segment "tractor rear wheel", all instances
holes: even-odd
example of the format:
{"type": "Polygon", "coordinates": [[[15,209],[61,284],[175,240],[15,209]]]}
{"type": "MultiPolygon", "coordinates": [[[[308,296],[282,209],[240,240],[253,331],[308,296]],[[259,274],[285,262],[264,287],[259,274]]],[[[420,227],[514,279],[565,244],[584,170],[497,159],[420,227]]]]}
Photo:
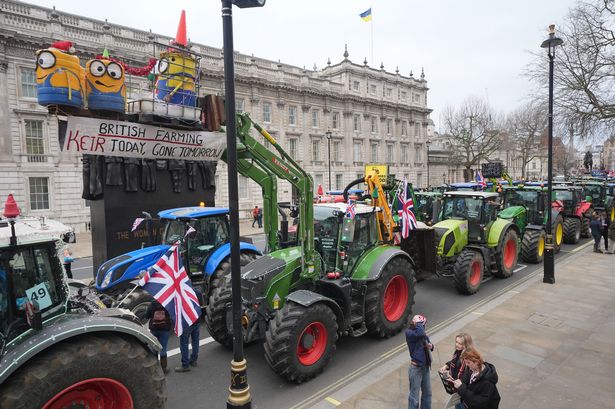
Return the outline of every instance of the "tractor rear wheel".
{"type": "Polygon", "coordinates": [[[166,399],[165,375],[155,356],[137,340],[105,332],[104,336],[91,334],[73,337],[51,346],[37,355],[15,372],[0,388],[0,407],[8,409],[21,409],[32,408],[55,409],[74,407],[107,408],[164,408],[166,399]]]}
{"type": "Polygon", "coordinates": [[[564,231],[564,242],[570,244],[574,244],[578,243],[581,237],[581,222],[579,219],[571,217],[567,217],[564,221],[563,227],[564,231]]]}
{"type": "Polygon", "coordinates": [[[511,228],[509,228],[504,235],[502,241],[499,243],[495,259],[497,268],[494,274],[495,277],[502,278],[509,278],[513,273],[518,261],[518,234],[511,228]]]}
{"type": "Polygon", "coordinates": [[[521,254],[523,260],[532,263],[541,263],[544,257],[545,243],[546,233],[542,230],[533,230],[527,229],[524,234],[521,246],[521,254]]]}
{"type": "Polygon", "coordinates": [[[552,226],[553,245],[554,249],[554,253],[558,254],[564,241],[564,234],[563,219],[561,215],[558,215],[555,220],[552,226]]]}
{"type": "MultiPolygon", "coordinates": [[[[227,324],[227,307],[232,301],[231,285],[230,274],[231,270],[230,257],[228,257],[221,262],[212,277],[205,317],[205,323],[210,334],[214,340],[227,348],[232,348],[233,342],[233,335],[229,332],[227,324]]],[[[240,265],[244,266],[256,259],[256,255],[252,253],[242,253],[240,256],[240,265]]]]}
{"type": "Polygon", "coordinates": [[[581,221],[581,232],[580,234],[582,238],[584,238],[591,237],[590,220],[590,216],[587,215],[591,213],[587,213],[582,216],[581,221]]]}
{"type": "Polygon", "coordinates": [[[119,307],[120,308],[124,308],[129,310],[135,314],[144,325],[147,321],[146,314],[147,310],[154,299],[147,291],[140,287],[138,287],[129,295],[125,299],[119,307]]]}
{"type": "Polygon", "coordinates": [[[484,272],[484,261],[481,253],[473,250],[464,249],[457,258],[453,268],[455,285],[459,293],[469,295],[476,293],[478,291],[482,281],[484,272]]]}
{"type": "Polygon", "coordinates": [[[270,322],[266,334],[264,349],[266,361],[277,374],[291,381],[299,383],[310,379],[321,373],[332,357],[338,336],[338,326],[335,315],[329,307],[322,303],[318,303],[305,307],[289,301],[283,307],[270,322]]]}
{"type": "Polygon", "coordinates": [[[387,263],[379,279],[368,283],[365,304],[365,323],[369,332],[383,338],[387,338],[401,331],[407,323],[407,317],[411,315],[415,292],[414,285],[414,270],[411,264],[406,258],[396,257],[387,263]]]}

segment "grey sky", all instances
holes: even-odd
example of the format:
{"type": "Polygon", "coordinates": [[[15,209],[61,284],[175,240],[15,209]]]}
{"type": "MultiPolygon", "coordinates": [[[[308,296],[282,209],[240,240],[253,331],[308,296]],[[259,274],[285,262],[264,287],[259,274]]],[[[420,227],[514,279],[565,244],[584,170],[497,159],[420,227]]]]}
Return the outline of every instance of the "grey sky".
{"type": "MultiPolygon", "coordinates": [[[[408,75],[411,69],[417,77],[423,66],[429,87],[428,104],[433,111],[432,117],[438,128],[440,111],[448,105],[458,106],[469,95],[486,97],[495,109],[507,113],[522,103],[528,92],[529,83],[520,75],[531,58],[528,51],[536,51],[546,36],[546,28],[550,23],[561,24],[568,10],[577,1],[567,0],[422,0],[267,0],[265,8],[245,9],[234,8],[233,16],[235,49],[241,52],[298,66],[323,68],[329,57],[334,64],[340,61],[346,43],[352,61],[360,64],[367,57],[370,66],[379,67],[382,61],[386,70],[392,72],[398,67],[402,75],[408,75]],[[371,23],[363,22],[358,15],[372,4],[373,18],[371,23]],[[373,65],[371,59],[371,27],[373,23],[373,65]]],[[[182,9],[186,9],[188,35],[192,41],[218,47],[222,46],[221,2],[217,0],[194,1],[178,0],[171,2],[132,0],[98,2],[66,0],[30,0],[29,2],[71,13],[103,20],[107,18],[109,22],[174,36],[182,9]]]]}

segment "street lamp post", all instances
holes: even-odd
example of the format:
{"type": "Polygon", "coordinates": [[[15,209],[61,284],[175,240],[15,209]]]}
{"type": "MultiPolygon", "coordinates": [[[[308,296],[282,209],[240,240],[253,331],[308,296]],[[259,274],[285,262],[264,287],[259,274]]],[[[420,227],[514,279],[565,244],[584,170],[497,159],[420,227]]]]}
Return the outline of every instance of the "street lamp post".
{"type": "Polygon", "coordinates": [[[427,186],[425,187],[429,188],[430,184],[430,173],[429,160],[429,156],[430,150],[429,150],[431,143],[430,141],[426,141],[425,146],[426,144],[427,156],[426,160],[427,174],[427,186]]]}
{"type": "Polygon", "coordinates": [[[552,224],[552,194],[553,172],[553,87],[555,47],[563,44],[563,40],[555,36],[555,25],[549,25],[549,37],[541,43],[541,48],[547,49],[549,61],[549,95],[548,118],[548,200],[549,204],[548,209],[546,229],[546,240],[544,260],[544,266],[543,283],[555,284],[554,269],[554,256],[552,224]]]}
{"type": "Polygon", "coordinates": [[[262,7],[266,0],[222,0],[223,40],[225,88],[226,138],[227,145],[228,185],[231,257],[232,312],[233,328],[233,360],[231,364],[231,381],[227,403],[227,409],[251,409],[251,399],[247,377],[247,364],[243,354],[243,331],[241,323],[242,301],[241,296],[239,236],[239,210],[237,168],[237,155],[235,105],[234,63],[232,14],[233,3],[240,8],[255,7],[262,7]]]}
{"type": "Polygon", "coordinates": [[[328,141],[328,190],[331,191],[331,135],[332,135],[331,131],[327,130],[325,134],[328,141]]]}

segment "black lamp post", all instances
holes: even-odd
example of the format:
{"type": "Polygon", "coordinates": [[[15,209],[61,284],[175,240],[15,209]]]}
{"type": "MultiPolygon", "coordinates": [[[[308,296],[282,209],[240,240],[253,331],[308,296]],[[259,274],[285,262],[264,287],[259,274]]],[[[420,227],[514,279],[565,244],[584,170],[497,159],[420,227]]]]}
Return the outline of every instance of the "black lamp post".
{"type": "Polygon", "coordinates": [[[553,87],[555,47],[563,44],[563,40],[555,36],[555,25],[549,25],[549,35],[547,39],[542,42],[541,47],[547,49],[549,61],[549,95],[548,118],[548,200],[549,204],[548,209],[546,229],[546,240],[544,260],[544,268],[543,283],[555,284],[554,269],[554,256],[552,224],[552,204],[553,162],[553,87]]]}
{"type": "Polygon", "coordinates": [[[325,134],[328,141],[328,190],[331,191],[331,135],[332,135],[331,131],[327,130],[325,134]]]}
{"type": "Polygon", "coordinates": [[[431,143],[430,141],[426,141],[425,146],[426,144],[427,156],[426,160],[427,172],[427,184],[426,188],[428,189],[430,185],[430,174],[429,159],[430,147],[431,143]]]}
{"type": "Polygon", "coordinates": [[[240,8],[264,6],[266,0],[222,0],[223,38],[225,93],[226,130],[229,198],[229,209],[231,256],[232,311],[233,325],[233,360],[231,364],[231,381],[227,403],[227,409],[237,408],[246,409],[251,409],[251,399],[247,377],[247,364],[243,354],[243,331],[241,323],[242,304],[241,291],[239,236],[239,202],[238,194],[235,101],[233,31],[232,24],[232,5],[234,4],[240,8]]]}

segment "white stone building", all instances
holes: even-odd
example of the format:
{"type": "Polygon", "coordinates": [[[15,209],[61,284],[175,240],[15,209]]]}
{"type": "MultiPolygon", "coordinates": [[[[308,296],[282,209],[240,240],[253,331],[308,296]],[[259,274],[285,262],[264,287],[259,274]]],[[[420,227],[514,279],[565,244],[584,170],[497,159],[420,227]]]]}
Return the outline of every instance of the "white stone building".
{"type": "MultiPolygon", "coordinates": [[[[352,62],[346,49],[337,64],[326,63],[325,68],[311,70],[237,53],[235,59],[237,109],[251,114],[252,118],[263,125],[280,143],[314,178],[315,184],[328,188],[329,166],[331,170],[331,189],[340,189],[363,173],[364,165],[371,163],[388,163],[390,172],[420,185],[426,184],[426,144],[430,110],[427,106],[427,84],[423,72],[418,78],[385,71],[383,66],[378,69],[352,62]]],[[[172,38],[102,21],[16,1],[0,0],[0,199],[12,191],[25,214],[53,217],[73,226],[78,231],[83,231],[89,223],[89,205],[81,198],[82,186],[81,162],[79,157],[61,152],[58,141],[57,118],[37,103],[33,53],[57,40],[70,40],[76,43],[77,52],[83,63],[106,47],[112,55],[130,61],[131,65],[145,64],[152,50],[151,41],[166,43],[172,38]]],[[[191,50],[202,55],[201,94],[224,95],[223,58],[220,49],[194,43],[191,50]]],[[[260,188],[254,183],[239,176],[240,207],[246,218],[253,205],[262,203],[260,188]]],[[[223,206],[227,203],[227,174],[225,165],[220,162],[216,175],[216,204],[223,206]]],[[[280,183],[281,200],[290,199],[289,185],[280,183]]]]}

